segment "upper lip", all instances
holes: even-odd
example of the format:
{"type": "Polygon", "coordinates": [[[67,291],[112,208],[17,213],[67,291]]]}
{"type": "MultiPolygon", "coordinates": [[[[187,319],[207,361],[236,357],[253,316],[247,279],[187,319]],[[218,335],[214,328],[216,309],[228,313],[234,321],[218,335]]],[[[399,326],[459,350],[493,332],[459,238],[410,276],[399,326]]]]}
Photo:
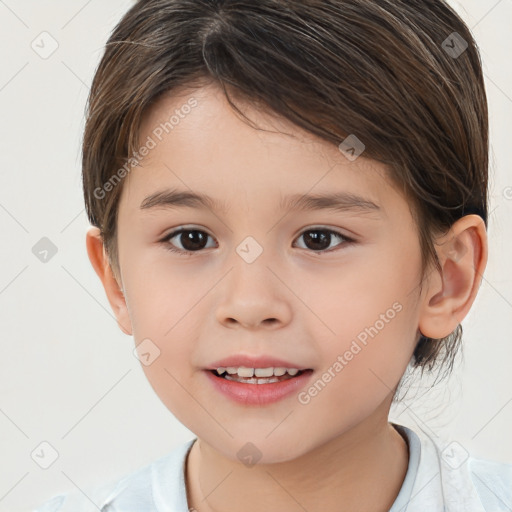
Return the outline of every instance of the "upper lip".
{"type": "Polygon", "coordinates": [[[299,370],[304,370],[309,369],[302,365],[267,355],[261,355],[253,356],[241,354],[235,354],[212,363],[207,369],[210,370],[215,370],[220,367],[231,367],[264,368],[274,367],[295,368],[299,370]]]}

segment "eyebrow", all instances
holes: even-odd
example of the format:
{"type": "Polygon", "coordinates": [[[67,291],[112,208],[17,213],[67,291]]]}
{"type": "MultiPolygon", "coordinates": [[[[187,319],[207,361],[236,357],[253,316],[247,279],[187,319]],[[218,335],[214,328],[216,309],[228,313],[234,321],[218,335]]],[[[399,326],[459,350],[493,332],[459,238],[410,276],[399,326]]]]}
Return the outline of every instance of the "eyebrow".
{"type": "MultiPolygon", "coordinates": [[[[352,193],[344,192],[316,194],[298,194],[285,197],[280,201],[280,208],[284,210],[300,211],[321,210],[332,210],[338,212],[377,213],[381,211],[381,207],[371,200],[352,193]]],[[[226,213],[228,209],[225,203],[221,203],[207,195],[173,189],[156,192],[146,197],[140,205],[140,209],[145,210],[156,208],[186,207],[221,211],[226,213]]]]}
{"type": "Polygon", "coordinates": [[[214,210],[227,211],[226,205],[217,201],[205,194],[175,190],[166,190],[157,192],[150,195],[145,198],[140,205],[140,209],[164,208],[185,207],[214,210]]]}
{"type": "Polygon", "coordinates": [[[322,210],[332,210],[338,212],[356,212],[363,213],[380,212],[381,208],[374,201],[349,192],[334,192],[336,193],[294,195],[281,199],[280,208],[295,211],[322,210]]]}

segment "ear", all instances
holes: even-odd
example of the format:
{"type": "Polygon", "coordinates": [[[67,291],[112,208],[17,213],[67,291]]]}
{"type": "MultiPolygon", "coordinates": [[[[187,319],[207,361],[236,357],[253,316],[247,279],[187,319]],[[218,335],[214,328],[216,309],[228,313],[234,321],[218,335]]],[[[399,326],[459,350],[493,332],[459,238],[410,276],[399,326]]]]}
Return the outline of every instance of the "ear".
{"type": "Polygon", "coordinates": [[[429,283],[427,292],[423,298],[420,313],[419,330],[426,337],[438,339],[448,336],[464,318],[470,309],[476,297],[487,262],[488,253],[487,234],[483,220],[480,216],[471,214],[463,217],[453,224],[448,233],[437,239],[435,245],[442,270],[440,274],[435,268],[429,276],[429,283]]]}
{"type": "Polygon", "coordinates": [[[120,329],[127,335],[132,335],[132,329],[130,317],[123,292],[114,275],[106,253],[100,231],[97,227],[92,227],[87,231],[86,238],[86,245],[89,258],[94,269],[101,281],[112,309],[116,317],[120,329]]]}

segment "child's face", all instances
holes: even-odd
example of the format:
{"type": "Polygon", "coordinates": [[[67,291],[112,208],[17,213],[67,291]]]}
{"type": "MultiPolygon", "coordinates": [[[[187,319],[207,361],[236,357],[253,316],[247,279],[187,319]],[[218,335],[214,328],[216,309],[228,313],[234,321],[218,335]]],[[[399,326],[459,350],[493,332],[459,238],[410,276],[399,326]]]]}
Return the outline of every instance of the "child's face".
{"type": "Polygon", "coordinates": [[[407,203],[385,177],[385,168],[361,156],[351,163],[336,146],[319,140],[288,123],[270,118],[248,107],[243,111],[260,126],[276,133],[255,130],[235,116],[220,89],[206,88],[159,102],[144,120],[140,138],[142,145],[150,135],[157,144],[125,180],[118,215],[118,246],[122,285],[127,304],[125,330],[133,333],[136,345],[149,338],[161,355],[143,369],[160,399],[187,428],[227,457],[235,459],[238,450],[250,440],[262,453],[261,463],[291,459],[318,447],[367,418],[371,424],[386,423],[393,392],[411,357],[417,337],[421,313],[419,290],[421,262],[418,234],[407,203]],[[213,386],[206,369],[216,360],[237,354],[273,356],[314,371],[301,389],[276,402],[263,405],[245,405],[231,400],[213,386]],[[314,210],[296,211],[280,207],[280,201],[290,195],[352,193],[375,203],[380,209],[314,210]],[[227,210],[178,206],[141,209],[141,204],[149,195],[171,189],[207,195],[223,205],[227,210]],[[182,113],[170,134],[160,140],[152,132],[177,110],[182,113]],[[204,232],[202,237],[175,236],[170,242],[160,240],[182,226],[204,232]],[[263,252],[249,263],[241,255],[247,237],[252,237],[247,250],[254,251],[257,243],[263,252]],[[169,251],[173,243],[175,248],[200,248],[188,257],[169,251]],[[180,109],[191,96],[199,103],[186,114],[180,109]],[[319,229],[332,230],[355,240],[350,243],[319,229]],[[320,379],[317,392],[308,390],[320,379]],[[296,139],[280,132],[295,134],[296,139]]]}

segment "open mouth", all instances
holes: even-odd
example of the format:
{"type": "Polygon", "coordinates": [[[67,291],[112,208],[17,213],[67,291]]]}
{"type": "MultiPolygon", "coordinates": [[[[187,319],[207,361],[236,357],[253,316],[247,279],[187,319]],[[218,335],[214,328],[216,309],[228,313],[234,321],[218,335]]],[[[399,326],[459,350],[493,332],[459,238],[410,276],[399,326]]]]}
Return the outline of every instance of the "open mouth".
{"type": "Polygon", "coordinates": [[[284,375],[278,376],[273,375],[268,377],[241,377],[237,374],[228,374],[226,371],[220,374],[215,370],[209,370],[215,377],[223,379],[242,383],[251,384],[268,384],[280,382],[296,378],[305,373],[312,372],[312,369],[308,369],[304,370],[299,370],[296,374],[290,375],[287,371],[284,375]]]}

